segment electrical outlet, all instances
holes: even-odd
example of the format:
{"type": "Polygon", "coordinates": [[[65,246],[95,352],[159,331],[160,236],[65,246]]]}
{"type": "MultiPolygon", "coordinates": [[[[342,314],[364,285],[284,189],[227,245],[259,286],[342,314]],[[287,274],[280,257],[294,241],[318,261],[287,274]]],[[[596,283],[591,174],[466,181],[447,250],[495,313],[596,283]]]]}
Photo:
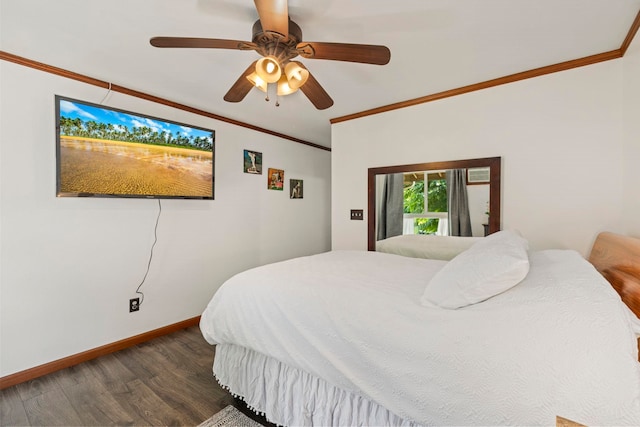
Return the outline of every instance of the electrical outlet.
{"type": "Polygon", "coordinates": [[[140,299],[138,298],[134,298],[130,299],[129,307],[129,311],[132,312],[134,312],[139,311],[140,305],[140,299]]]}

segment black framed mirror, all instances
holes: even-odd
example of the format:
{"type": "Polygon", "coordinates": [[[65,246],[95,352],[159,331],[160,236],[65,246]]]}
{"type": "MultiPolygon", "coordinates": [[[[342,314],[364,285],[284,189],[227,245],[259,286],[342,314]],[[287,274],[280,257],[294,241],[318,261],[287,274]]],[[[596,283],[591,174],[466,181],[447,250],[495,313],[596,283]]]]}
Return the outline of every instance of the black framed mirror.
{"type": "Polygon", "coordinates": [[[470,159],[402,165],[368,168],[368,251],[375,251],[376,245],[376,196],[377,192],[376,185],[377,177],[381,175],[455,169],[476,169],[489,168],[489,210],[491,213],[488,218],[488,233],[492,233],[500,230],[501,226],[501,208],[500,204],[501,192],[501,157],[470,159]]]}

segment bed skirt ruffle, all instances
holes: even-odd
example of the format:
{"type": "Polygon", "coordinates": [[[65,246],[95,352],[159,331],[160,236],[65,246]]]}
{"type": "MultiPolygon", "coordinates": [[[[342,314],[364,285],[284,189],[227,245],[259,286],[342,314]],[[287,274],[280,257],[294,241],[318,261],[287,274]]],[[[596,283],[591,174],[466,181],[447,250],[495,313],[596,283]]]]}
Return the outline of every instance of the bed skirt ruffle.
{"type": "Polygon", "coordinates": [[[235,396],[243,399],[252,410],[263,415],[272,423],[287,426],[356,426],[361,425],[374,426],[418,426],[418,424],[401,418],[379,405],[363,397],[335,387],[320,379],[306,372],[284,364],[270,357],[243,347],[230,344],[217,344],[213,368],[214,376],[222,386],[235,396]]]}

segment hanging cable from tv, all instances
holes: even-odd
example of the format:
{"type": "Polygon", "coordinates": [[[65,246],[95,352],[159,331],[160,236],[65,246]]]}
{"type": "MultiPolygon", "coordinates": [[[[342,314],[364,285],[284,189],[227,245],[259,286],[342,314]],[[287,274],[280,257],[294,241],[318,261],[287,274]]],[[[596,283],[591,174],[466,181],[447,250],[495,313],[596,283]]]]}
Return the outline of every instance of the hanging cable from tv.
{"type": "Polygon", "coordinates": [[[141,288],[144,284],[150,270],[150,266],[153,258],[153,254],[155,246],[158,240],[157,229],[158,229],[159,219],[161,215],[162,209],[161,203],[161,199],[157,199],[159,208],[158,213],[155,224],[154,231],[154,241],[151,247],[149,259],[147,264],[147,268],[143,278],[141,282],[136,289],[135,293],[141,295],[139,306],[143,304],[144,298],[144,293],[140,291],[141,288]]]}

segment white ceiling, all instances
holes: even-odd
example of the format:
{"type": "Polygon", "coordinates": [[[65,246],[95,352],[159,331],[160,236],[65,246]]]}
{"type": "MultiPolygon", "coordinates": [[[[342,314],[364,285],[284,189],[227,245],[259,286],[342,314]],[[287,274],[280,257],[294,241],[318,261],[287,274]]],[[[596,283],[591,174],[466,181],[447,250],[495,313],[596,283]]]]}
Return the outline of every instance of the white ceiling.
{"type": "Polygon", "coordinates": [[[251,41],[251,26],[257,17],[253,2],[247,0],[0,0],[0,50],[160,97],[219,115],[325,146],[331,146],[330,119],[540,67],[617,49],[621,46],[640,8],[639,0],[289,0],[290,17],[303,29],[303,40],[387,45],[391,52],[390,64],[381,66],[322,60],[300,59],[335,101],[334,106],[324,111],[317,111],[301,91],[281,99],[279,107],[264,101],[264,94],[254,88],[241,103],[225,103],[223,96],[249,64],[259,57],[256,52],[213,49],[157,49],[148,44],[152,36],[210,37],[251,41]]]}

